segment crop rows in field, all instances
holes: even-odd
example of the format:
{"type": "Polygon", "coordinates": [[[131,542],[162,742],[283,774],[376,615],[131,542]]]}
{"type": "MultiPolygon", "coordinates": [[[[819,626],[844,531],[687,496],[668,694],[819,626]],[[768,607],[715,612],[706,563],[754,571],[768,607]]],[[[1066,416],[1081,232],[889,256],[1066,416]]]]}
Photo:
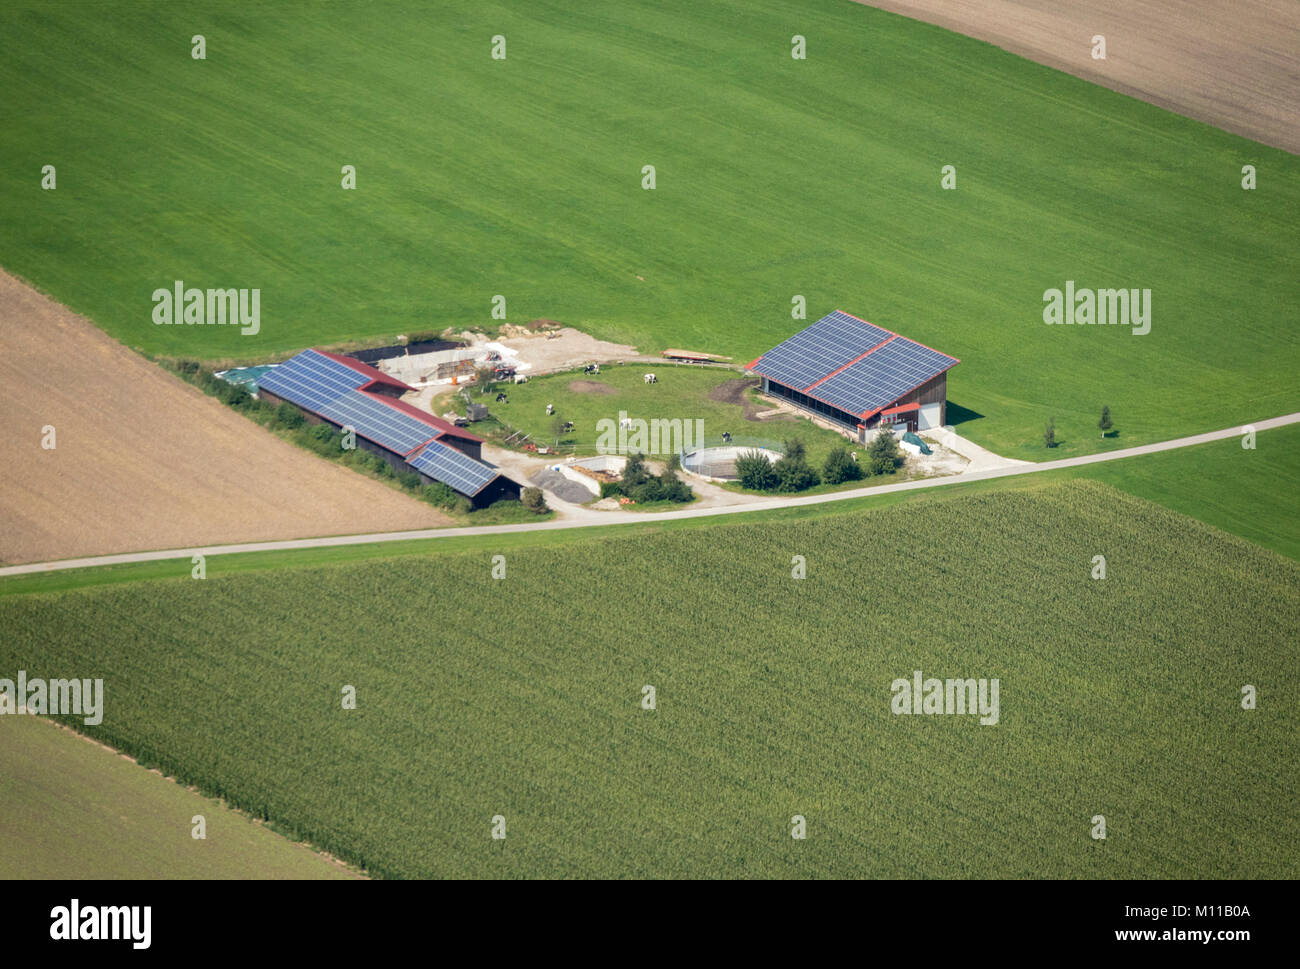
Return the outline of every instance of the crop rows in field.
{"type": "Polygon", "coordinates": [[[1300,731],[1290,696],[1297,687],[1300,565],[1098,483],[1074,482],[797,522],[706,528],[509,551],[504,579],[490,579],[492,550],[193,580],[187,578],[0,599],[0,671],[105,677],[105,722],[86,731],[382,876],[728,876],[1295,877],[1300,830],[1292,759],[1300,731]],[[932,676],[1000,678],[1000,723],[988,727],[967,716],[893,716],[889,684],[919,669],[932,676]],[[1256,684],[1261,708],[1240,710],[1239,688],[1256,684]],[[808,818],[808,840],[788,836],[793,814],[808,818]],[[1107,816],[1107,841],[1089,837],[1092,815],[1107,816]],[[342,685],[357,687],[358,710],[341,710],[342,685]],[[1107,555],[1107,579],[1089,578],[1094,555],[1107,555]],[[506,817],[507,839],[490,838],[491,818],[506,817]],[[657,710],[640,707],[645,684],[657,688],[657,710]],[[792,556],[806,556],[807,578],[792,579],[792,556]]]}

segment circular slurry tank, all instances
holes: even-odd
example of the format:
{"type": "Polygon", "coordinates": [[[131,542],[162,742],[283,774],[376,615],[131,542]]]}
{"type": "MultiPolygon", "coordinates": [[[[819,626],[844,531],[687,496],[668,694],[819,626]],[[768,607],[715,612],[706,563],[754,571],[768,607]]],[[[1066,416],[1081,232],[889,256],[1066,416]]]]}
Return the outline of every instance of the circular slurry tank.
{"type": "Polygon", "coordinates": [[[736,461],[742,454],[756,452],[766,457],[770,462],[774,462],[782,456],[780,452],[767,447],[739,445],[727,445],[702,448],[684,455],[681,462],[684,470],[703,477],[727,480],[733,480],[737,477],[736,468],[736,461]]]}

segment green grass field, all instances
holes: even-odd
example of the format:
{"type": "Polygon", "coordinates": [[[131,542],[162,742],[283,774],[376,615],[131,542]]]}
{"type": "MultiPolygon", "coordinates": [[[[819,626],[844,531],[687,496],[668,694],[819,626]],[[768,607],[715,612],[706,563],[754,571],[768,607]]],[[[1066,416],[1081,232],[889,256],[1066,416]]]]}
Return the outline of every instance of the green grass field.
{"type": "Polygon", "coordinates": [[[1162,452],[1064,472],[1059,476],[1096,479],[1200,520],[1300,561],[1300,425],[1290,425],[1258,434],[1254,450],[1243,449],[1241,439],[1234,438],[1195,447],[1162,452]]]}
{"type": "Polygon", "coordinates": [[[354,877],[347,870],[235,812],[45,721],[25,716],[0,718],[0,879],[138,879],[323,879],[354,877]],[[206,839],[191,836],[193,816],[206,818],[206,839]]]}
{"type": "Polygon", "coordinates": [[[1296,777],[1276,766],[1300,744],[1300,719],[1285,698],[1297,689],[1300,564],[1096,482],[1064,482],[910,502],[879,510],[510,549],[505,580],[489,581],[491,549],[163,582],[138,582],[0,599],[0,667],[105,677],[105,725],[84,730],[335,853],[386,876],[723,876],[1296,877],[1300,870],[1296,777]],[[921,668],[927,675],[1000,678],[1000,724],[984,728],[972,718],[891,716],[890,683],[921,668]],[[470,622],[430,622],[434,588],[470,622]],[[1240,687],[1257,686],[1260,709],[1240,710],[1240,687]],[[1092,555],[1108,556],[1107,580],[1089,579],[1092,555]],[[340,710],[341,685],[357,687],[358,710],[340,710]],[[792,815],[808,818],[809,840],[790,839],[792,815]],[[1105,814],[1109,839],[1090,839],[1090,817],[1105,814]],[[658,710],[639,708],[644,684],[657,687],[658,710]],[[807,579],[790,578],[794,554],[808,556],[807,579]],[[506,817],[507,840],[490,839],[491,818],[506,817]]]}
{"type": "Polygon", "coordinates": [[[1160,439],[1297,410],[1299,349],[1292,311],[1300,238],[1300,161],[950,33],[841,0],[700,4],[679,0],[570,4],[445,3],[434,16],[413,3],[287,2],[264,7],[195,2],[47,3],[24,0],[1,10],[0,261],[134,347],[179,356],[256,359],[312,344],[490,322],[491,297],[505,294],[511,321],[548,316],[652,351],[676,344],[750,359],[803,325],[790,318],[791,296],[806,296],[811,319],[837,306],[960,357],[948,394],[965,434],[1004,454],[1042,460],[1041,424],[1052,415],[1067,454],[1160,439]],[[154,326],[150,293],[179,279],[193,286],[261,288],[262,334],[243,338],[230,328],[154,326]],[[1044,326],[1042,293],[1072,278],[1079,286],[1151,288],[1153,330],[1140,338],[1121,328],[1044,326]],[[1092,426],[1103,402],[1111,405],[1121,436],[1103,445],[1092,426]],[[808,37],[808,61],[790,59],[792,34],[808,37]],[[940,166],[957,167],[957,190],[940,191],[940,166]],[[507,36],[507,61],[489,58],[492,35],[507,36]],[[1240,189],[1244,163],[1258,167],[1258,190],[1240,189]],[[340,189],[341,165],[357,166],[357,190],[340,189]],[[190,36],[206,35],[207,60],[190,59],[190,36]],[[41,191],[42,165],[57,166],[57,190],[41,191]],[[641,190],[641,167],[657,166],[657,189],[641,190]]]}
{"type": "Polygon", "coordinates": [[[736,442],[771,442],[779,449],[785,437],[798,437],[806,444],[809,462],[820,465],[833,446],[849,446],[844,437],[801,419],[759,422],[745,421],[741,405],[709,398],[711,391],[747,375],[727,369],[669,365],[653,367],[658,382],[648,386],[643,381],[646,365],[604,367],[599,375],[585,376],[580,371],[537,377],[522,385],[499,385],[509,396],[509,404],[494,404],[492,396],[481,398],[470,389],[470,400],[487,402],[493,415],[513,428],[530,433],[534,441],[548,445],[553,439],[553,419],[544,413],[548,402],[555,405],[557,417],[575,422],[574,431],[561,435],[561,443],[575,445],[579,454],[596,454],[603,420],[616,430],[621,412],[635,419],[670,421],[701,421],[706,443],[717,444],[723,431],[730,432],[736,442]],[[598,384],[603,390],[592,391],[590,384],[598,384]]]}

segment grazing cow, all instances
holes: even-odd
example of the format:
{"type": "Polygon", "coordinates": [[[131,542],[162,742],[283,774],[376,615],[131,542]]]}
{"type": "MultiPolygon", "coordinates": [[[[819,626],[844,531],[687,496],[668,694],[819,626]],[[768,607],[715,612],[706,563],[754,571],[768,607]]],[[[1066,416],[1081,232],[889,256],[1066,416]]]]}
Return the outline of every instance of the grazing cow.
{"type": "Polygon", "coordinates": [[[722,435],[723,442],[729,444],[732,438],[730,432],[724,432],[722,435]]]}
{"type": "Polygon", "coordinates": [[[657,376],[653,373],[647,373],[643,375],[644,384],[648,384],[657,383],[657,376]]]}
{"type": "Polygon", "coordinates": [[[529,379],[528,376],[518,374],[514,376],[513,381],[516,384],[522,384],[528,382],[529,379]]]}
{"type": "Polygon", "coordinates": [[[495,398],[496,402],[508,402],[507,394],[498,392],[495,398]]]}
{"type": "Polygon", "coordinates": [[[566,421],[562,426],[562,430],[566,432],[574,430],[574,422],[570,421],[566,421]]]}
{"type": "Polygon", "coordinates": [[[554,409],[553,404],[548,403],[546,407],[546,415],[549,416],[554,414],[554,409]]]}

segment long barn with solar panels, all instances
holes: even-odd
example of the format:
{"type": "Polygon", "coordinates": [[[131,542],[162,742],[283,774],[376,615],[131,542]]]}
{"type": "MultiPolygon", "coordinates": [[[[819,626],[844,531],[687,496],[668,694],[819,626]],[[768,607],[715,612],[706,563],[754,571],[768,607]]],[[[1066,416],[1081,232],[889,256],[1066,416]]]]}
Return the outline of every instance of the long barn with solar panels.
{"type": "Polygon", "coordinates": [[[355,359],[310,348],[268,372],[258,380],[258,396],[272,403],[288,403],[300,409],[310,421],[354,429],[359,447],[383,458],[398,471],[415,471],[425,483],[442,482],[480,507],[503,498],[520,498],[521,486],[481,460],[482,439],[399,399],[413,388],[355,359]]]}
{"type": "Polygon", "coordinates": [[[790,402],[846,429],[863,441],[867,430],[881,424],[905,426],[912,431],[941,427],[946,423],[946,374],[959,360],[838,310],[802,330],[749,364],[746,369],[762,377],[762,392],[790,402]]]}

